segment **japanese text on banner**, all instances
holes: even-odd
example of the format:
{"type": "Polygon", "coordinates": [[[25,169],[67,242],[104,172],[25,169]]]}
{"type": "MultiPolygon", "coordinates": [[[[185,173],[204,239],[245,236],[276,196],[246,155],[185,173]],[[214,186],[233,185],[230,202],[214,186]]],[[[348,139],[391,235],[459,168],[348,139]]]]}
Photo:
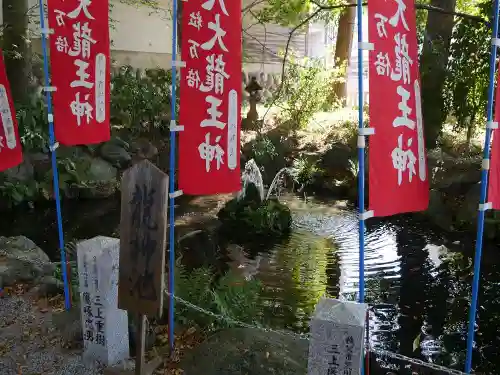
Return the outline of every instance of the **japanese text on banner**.
{"type": "Polygon", "coordinates": [[[55,131],[57,140],[63,144],[69,145],[99,143],[110,139],[109,113],[110,91],[110,63],[108,11],[108,1],[74,0],[48,0],[49,18],[49,24],[54,30],[54,35],[50,37],[51,52],[50,57],[52,77],[52,83],[56,90],[53,94],[54,104],[55,131]]]}
{"type": "MultiPolygon", "coordinates": [[[[497,128],[492,131],[491,151],[490,160],[490,167],[488,183],[488,198],[487,202],[491,202],[492,208],[497,210],[500,209],[500,138],[500,134],[497,128]]],[[[497,84],[495,96],[494,121],[498,123],[500,119],[500,69],[498,69],[497,78],[497,84]]]]}
{"type": "Polygon", "coordinates": [[[21,163],[23,158],[22,153],[22,149],[19,138],[17,122],[10,89],[10,85],[7,78],[3,56],[3,53],[0,49],[0,119],[1,123],[0,128],[0,172],[15,166],[21,163]]]}
{"type": "Polygon", "coordinates": [[[369,34],[375,48],[370,53],[369,77],[370,81],[370,123],[375,129],[375,134],[369,138],[369,205],[375,216],[386,216],[398,213],[425,210],[428,204],[429,193],[423,123],[421,108],[420,79],[419,75],[414,4],[409,0],[374,0],[369,3],[369,34]]]}
{"type": "Polygon", "coordinates": [[[241,94],[241,1],[213,0],[195,0],[184,3],[183,16],[183,30],[182,55],[187,67],[182,70],[180,88],[180,123],[185,126],[185,130],[179,134],[179,187],[186,194],[198,195],[234,192],[241,188],[240,175],[240,157],[239,134],[241,94]]]}

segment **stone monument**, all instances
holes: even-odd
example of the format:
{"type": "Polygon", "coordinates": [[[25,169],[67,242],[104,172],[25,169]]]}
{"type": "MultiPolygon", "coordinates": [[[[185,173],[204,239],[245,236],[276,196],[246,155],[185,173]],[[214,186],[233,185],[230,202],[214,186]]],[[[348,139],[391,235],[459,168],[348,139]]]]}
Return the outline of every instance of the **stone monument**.
{"type": "Polygon", "coordinates": [[[353,302],[346,302],[328,298],[321,298],[316,307],[311,323],[311,339],[309,348],[308,369],[308,375],[361,375],[364,347],[364,339],[367,305],[353,302]]]}
{"type": "Polygon", "coordinates": [[[78,268],[84,345],[84,361],[96,361],[108,366],[114,365],[128,358],[129,354],[128,321],[127,311],[118,309],[118,279],[120,244],[120,239],[99,236],[79,243],[77,247],[78,268]]]}

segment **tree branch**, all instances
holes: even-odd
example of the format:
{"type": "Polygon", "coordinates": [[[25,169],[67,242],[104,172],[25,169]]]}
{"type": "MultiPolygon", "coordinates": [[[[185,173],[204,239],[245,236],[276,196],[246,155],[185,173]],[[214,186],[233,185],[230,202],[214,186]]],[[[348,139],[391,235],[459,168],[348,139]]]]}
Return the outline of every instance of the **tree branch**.
{"type": "MultiPolygon", "coordinates": [[[[455,12],[447,11],[443,9],[433,6],[426,4],[419,3],[415,3],[415,8],[444,14],[456,16],[462,18],[468,19],[483,23],[489,25],[490,22],[481,17],[468,14],[461,12],[455,12]]],[[[317,7],[322,10],[332,10],[350,7],[356,7],[357,5],[356,3],[352,4],[330,5],[325,5],[321,4],[318,0],[311,0],[312,3],[317,7]]],[[[369,2],[363,2],[361,6],[367,6],[369,2]]]]}

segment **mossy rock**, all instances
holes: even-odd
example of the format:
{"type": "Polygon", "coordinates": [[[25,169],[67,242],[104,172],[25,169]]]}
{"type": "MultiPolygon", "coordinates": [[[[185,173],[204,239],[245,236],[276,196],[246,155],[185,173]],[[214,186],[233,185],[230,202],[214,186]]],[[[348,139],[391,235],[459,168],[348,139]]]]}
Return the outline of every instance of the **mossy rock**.
{"type": "Polygon", "coordinates": [[[184,357],[181,363],[181,367],[186,375],[270,375],[302,375],[307,373],[307,362],[308,342],[292,336],[281,335],[273,332],[266,332],[255,329],[236,328],[219,331],[184,357]]]}
{"type": "Polygon", "coordinates": [[[253,183],[249,183],[246,189],[245,196],[240,199],[236,198],[228,202],[218,213],[218,217],[221,222],[221,231],[223,235],[236,243],[242,243],[255,242],[255,240],[260,240],[280,238],[289,233],[291,229],[292,221],[291,211],[287,206],[281,203],[276,199],[271,199],[262,201],[258,190],[253,183]]]}

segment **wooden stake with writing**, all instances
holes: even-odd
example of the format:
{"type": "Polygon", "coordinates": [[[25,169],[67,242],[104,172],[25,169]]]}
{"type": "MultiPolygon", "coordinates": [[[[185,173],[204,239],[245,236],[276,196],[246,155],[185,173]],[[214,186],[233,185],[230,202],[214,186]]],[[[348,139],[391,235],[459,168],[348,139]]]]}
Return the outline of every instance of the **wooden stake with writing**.
{"type": "Polygon", "coordinates": [[[146,159],[136,164],[125,172],[122,179],[121,221],[120,226],[120,262],[118,296],[118,307],[136,315],[138,319],[138,328],[136,344],[136,364],[135,375],[150,375],[162,362],[161,358],[156,358],[149,363],[145,362],[145,344],[147,324],[147,316],[161,316],[163,308],[163,299],[165,279],[165,255],[168,203],[168,176],[146,159]]]}

